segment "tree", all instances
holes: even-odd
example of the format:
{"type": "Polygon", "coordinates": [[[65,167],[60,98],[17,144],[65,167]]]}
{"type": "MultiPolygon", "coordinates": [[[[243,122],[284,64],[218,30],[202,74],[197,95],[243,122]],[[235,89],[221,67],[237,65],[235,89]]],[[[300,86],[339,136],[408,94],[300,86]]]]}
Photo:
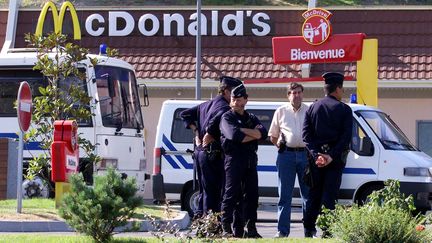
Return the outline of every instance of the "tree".
{"type": "Polygon", "coordinates": [[[125,226],[130,218],[134,215],[135,209],[143,204],[142,198],[136,195],[138,189],[134,178],[130,178],[123,180],[119,174],[115,172],[113,168],[109,167],[105,176],[97,176],[93,187],[86,186],[81,174],[71,176],[71,191],[65,195],[59,211],[60,215],[65,219],[68,224],[78,232],[91,236],[96,242],[106,242],[111,239],[113,232],[116,227],[125,226]]]}

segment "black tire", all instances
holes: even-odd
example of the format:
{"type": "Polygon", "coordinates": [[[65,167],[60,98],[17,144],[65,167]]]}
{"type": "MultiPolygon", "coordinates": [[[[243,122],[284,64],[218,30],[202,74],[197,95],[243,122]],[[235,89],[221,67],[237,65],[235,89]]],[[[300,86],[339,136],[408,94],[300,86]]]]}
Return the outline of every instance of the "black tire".
{"type": "Polygon", "coordinates": [[[360,205],[364,205],[367,200],[368,200],[367,197],[373,192],[384,188],[384,186],[382,185],[377,184],[373,184],[368,186],[361,191],[359,196],[357,199],[357,203],[360,205]]]}
{"type": "Polygon", "coordinates": [[[193,217],[194,213],[198,206],[198,197],[199,191],[197,190],[193,190],[192,187],[189,187],[184,196],[182,199],[181,204],[182,210],[184,210],[188,212],[191,217],[193,217]]]}

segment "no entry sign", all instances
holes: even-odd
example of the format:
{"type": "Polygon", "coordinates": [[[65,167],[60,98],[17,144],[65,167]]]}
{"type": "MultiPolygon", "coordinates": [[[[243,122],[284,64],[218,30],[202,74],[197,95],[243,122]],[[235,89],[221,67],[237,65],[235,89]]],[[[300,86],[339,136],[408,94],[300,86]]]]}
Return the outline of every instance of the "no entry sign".
{"type": "Polygon", "coordinates": [[[17,97],[17,110],[18,120],[21,131],[25,132],[27,131],[29,127],[31,122],[32,108],[32,97],[31,90],[29,85],[26,81],[22,81],[20,85],[17,97]]]}

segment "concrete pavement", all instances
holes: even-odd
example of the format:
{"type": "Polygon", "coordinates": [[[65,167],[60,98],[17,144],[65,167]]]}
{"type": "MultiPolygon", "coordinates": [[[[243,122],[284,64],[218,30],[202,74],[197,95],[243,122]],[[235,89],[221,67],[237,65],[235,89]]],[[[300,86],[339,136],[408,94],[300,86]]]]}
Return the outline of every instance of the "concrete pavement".
{"type": "MultiPolygon", "coordinates": [[[[55,234],[60,233],[75,234],[71,228],[63,221],[0,221],[0,234],[15,233],[43,232],[55,234]]],[[[273,203],[260,204],[258,211],[258,220],[257,227],[260,234],[265,238],[273,238],[277,231],[277,206],[273,203]]],[[[302,216],[302,211],[300,207],[293,207],[291,217],[292,221],[291,226],[291,232],[290,237],[299,238],[303,238],[303,227],[301,222],[302,216]]],[[[118,234],[120,236],[151,237],[152,235],[150,231],[152,230],[152,225],[147,221],[143,221],[140,232],[130,232],[118,234]]],[[[188,228],[190,221],[189,217],[186,212],[182,212],[176,219],[171,220],[171,223],[175,223],[183,230],[189,229],[188,228]]],[[[172,205],[172,209],[180,209],[179,205],[172,205]]]]}

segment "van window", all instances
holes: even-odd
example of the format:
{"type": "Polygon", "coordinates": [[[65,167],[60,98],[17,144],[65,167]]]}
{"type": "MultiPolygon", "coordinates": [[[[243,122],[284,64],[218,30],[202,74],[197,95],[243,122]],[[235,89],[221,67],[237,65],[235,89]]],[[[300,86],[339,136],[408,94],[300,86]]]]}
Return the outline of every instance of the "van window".
{"type": "Polygon", "coordinates": [[[39,71],[27,70],[0,70],[0,117],[17,117],[17,112],[14,107],[14,103],[16,102],[18,90],[21,82],[26,80],[29,84],[33,97],[40,96],[39,90],[38,90],[40,86],[46,86],[47,82],[39,71]]]}
{"type": "Polygon", "coordinates": [[[374,111],[356,111],[356,114],[363,118],[378,138],[385,149],[392,150],[408,150],[413,151],[418,150],[411,143],[404,133],[400,129],[392,119],[386,114],[382,112],[374,111]]]}
{"type": "MultiPolygon", "coordinates": [[[[40,96],[39,87],[46,87],[48,84],[48,80],[42,76],[41,72],[37,70],[27,69],[10,69],[6,70],[0,70],[0,117],[17,117],[17,112],[14,107],[17,97],[18,90],[21,82],[26,80],[29,85],[32,93],[32,98],[40,96]]],[[[79,85],[85,90],[87,90],[87,86],[83,81],[71,76],[63,80],[60,84],[60,89],[67,89],[71,85],[79,85]]],[[[87,120],[82,119],[77,121],[80,127],[85,126],[91,126],[92,124],[91,119],[87,120]]],[[[89,110],[91,108],[87,105],[89,110]]]]}
{"type": "MultiPolygon", "coordinates": [[[[271,109],[266,110],[260,109],[247,109],[247,112],[254,114],[260,121],[262,124],[267,130],[268,131],[270,127],[275,110],[271,109]]],[[[273,145],[268,137],[267,136],[266,140],[261,140],[259,141],[259,145],[273,145]]]]}
{"type": "MultiPolygon", "coordinates": [[[[360,142],[362,138],[368,137],[366,133],[364,132],[363,128],[359,125],[357,121],[354,121],[353,124],[352,136],[351,145],[351,150],[357,154],[359,154],[360,150],[360,142]]],[[[370,154],[364,154],[361,156],[371,156],[373,155],[373,151],[372,149],[370,154]]]]}
{"type": "Polygon", "coordinates": [[[418,142],[417,144],[419,149],[424,152],[430,156],[432,156],[432,144],[430,140],[431,140],[432,134],[432,121],[417,121],[417,136],[418,142]]]}
{"type": "MultiPolygon", "coordinates": [[[[179,114],[186,108],[179,108],[175,110],[173,120],[171,137],[171,141],[178,143],[192,143],[194,135],[191,129],[186,129],[182,120],[179,114]]],[[[248,109],[247,111],[257,116],[265,128],[268,130],[270,126],[272,119],[275,110],[266,110],[248,109]]],[[[273,145],[268,138],[266,140],[260,141],[259,145],[273,145]]]]}
{"type": "Polygon", "coordinates": [[[118,131],[124,128],[135,128],[138,130],[143,128],[143,121],[139,99],[136,79],[133,71],[128,69],[117,67],[98,65],[95,68],[97,89],[99,97],[99,103],[101,111],[102,122],[105,127],[115,127],[118,131]]]}
{"type": "Polygon", "coordinates": [[[194,135],[191,129],[186,129],[180,115],[181,112],[185,110],[185,108],[179,108],[175,110],[173,120],[171,132],[171,141],[175,143],[193,143],[194,135]]]}

